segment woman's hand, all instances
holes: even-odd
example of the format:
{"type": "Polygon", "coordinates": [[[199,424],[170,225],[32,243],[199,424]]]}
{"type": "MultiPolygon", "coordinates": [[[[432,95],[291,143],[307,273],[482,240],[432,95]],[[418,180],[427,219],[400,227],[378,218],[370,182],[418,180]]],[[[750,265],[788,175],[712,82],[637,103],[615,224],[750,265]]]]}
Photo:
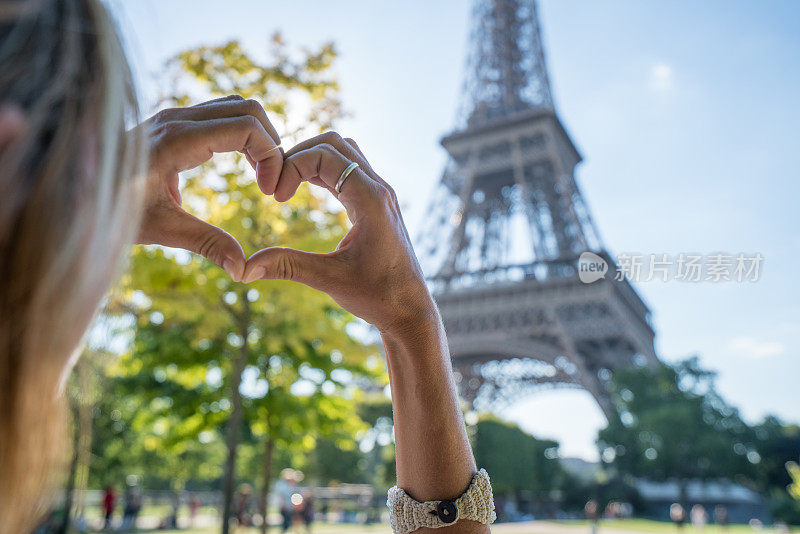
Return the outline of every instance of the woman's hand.
{"type": "MultiPolygon", "coordinates": [[[[334,133],[327,133],[299,144],[288,152],[279,177],[264,182],[262,190],[283,202],[292,197],[303,180],[328,188],[343,203],[353,227],[332,253],[318,254],[276,247],[261,250],[248,259],[243,280],[247,282],[262,278],[294,280],[328,293],[344,308],[381,330],[392,394],[398,485],[416,500],[455,499],[467,489],[476,469],[457,399],[444,330],[414,253],[392,188],[375,173],[355,143],[334,133]],[[350,173],[337,194],[334,187],[342,173],[352,161],[360,166],[350,173]]],[[[420,533],[488,533],[488,527],[472,521],[462,520],[441,529],[419,529],[420,533]]]]}
{"type": "Polygon", "coordinates": [[[240,244],[228,233],[193,216],[182,209],[178,173],[195,167],[210,159],[215,152],[241,151],[256,171],[259,186],[265,191],[266,184],[274,184],[281,172],[284,157],[278,147],[280,139],[261,105],[253,100],[244,100],[241,96],[233,95],[190,107],[166,109],[158,113],[143,125],[150,130],[151,154],[144,212],[137,242],[141,244],[155,244],[181,248],[200,254],[226,270],[234,280],[241,281],[245,266],[245,257],[240,244]]]}
{"type": "Polygon", "coordinates": [[[280,176],[272,175],[262,184],[262,190],[282,202],[292,197],[303,180],[325,187],[343,203],[353,227],[332,253],[318,254],[277,247],[263,249],[248,259],[243,281],[250,282],[259,279],[285,279],[300,282],[327,293],[342,307],[385,332],[395,333],[438,324],[438,313],[426,286],[401,215],[396,197],[391,187],[374,172],[354,141],[330,132],[298,144],[287,153],[280,176]],[[342,172],[353,161],[360,166],[351,172],[337,194],[334,187],[342,172]]]}
{"type": "MultiPolygon", "coordinates": [[[[414,253],[392,188],[375,173],[355,143],[334,133],[327,133],[298,145],[288,152],[279,178],[265,182],[262,189],[279,201],[289,200],[304,180],[327,188],[343,203],[353,227],[332,253],[317,254],[282,248],[263,249],[248,259],[243,280],[247,282],[262,278],[295,280],[328,293],[343,307],[381,330],[390,380],[394,422],[398,486],[419,501],[457,498],[468,488],[476,468],[458,403],[444,329],[414,253]],[[352,161],[360,166],[350,173],[337,196],[334,187],[341,174],[352,161]]],[[[419,529],[420,533],[488,533],[488,526],[463,520],[441,529],[419,529]]]]}

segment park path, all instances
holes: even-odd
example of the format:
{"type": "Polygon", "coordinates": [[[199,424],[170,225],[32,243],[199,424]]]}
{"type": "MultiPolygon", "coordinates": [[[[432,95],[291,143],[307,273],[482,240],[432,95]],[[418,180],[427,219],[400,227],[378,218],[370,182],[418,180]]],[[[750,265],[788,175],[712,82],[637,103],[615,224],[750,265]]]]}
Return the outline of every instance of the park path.
{"type": "MultiPolygon", "coordinates": [[[[492,526],[492,532],[502,534],[590,534],[591,529],[585,525],[566,525],[562,523],[554,523],[546,521],[533,521],[535,522],[509,523],[496,524],[492,526]]],[[[598,534],[636,534],[629,530],[623,531],[603,528],[598,531],[598,534]]]]}

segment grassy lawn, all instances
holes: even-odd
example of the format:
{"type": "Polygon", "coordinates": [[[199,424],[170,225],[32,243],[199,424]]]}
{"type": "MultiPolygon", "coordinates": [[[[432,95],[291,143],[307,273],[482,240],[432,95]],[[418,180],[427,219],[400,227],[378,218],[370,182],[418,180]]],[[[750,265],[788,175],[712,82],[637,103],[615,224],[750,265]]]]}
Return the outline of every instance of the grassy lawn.
{"type": "MultiPolygon", "coordinates": [[[[681,531],[670,522],[655,521],[644,519],[638,519],[612,520],[600,520],[600,531],[605,529],[617,531],[632,531],[646,533],[662,533],[666,532],[673,533],[694,534],[739,534],[748,533],[752,534],[757,531],[747,525],[735,524],[724,529],[716,525],[707,525],[704,530],[695,529],[690,525],[686,525],[681,531]]],[[[591,524],[587,521],[576,521],[556,521],[559,525],[570,526],[582,526],[588,529],[591,524]]],[[[773,528],[766,527],[764,531],[773,531],[773,528]]]]}
{"type": "MultiPolygon", "coordinates": [[[[346,524],[327,524],[319,523],[313,525],[312,531],[314,534],[319,533],[362,533],[391,534],[391,528],[387,525],[377,525],[369,526],[346,524]]],[[[220,532],[219,526],[212,527],[192,528],[187,528],[175,530],[147,530],[141,529],[136,532],[143,533],[176,534],[216,534],[220,532]]],[[[261,532],[256,528],[245,528],[243,527],[232,530],[232,534],[256,534],[261,532]]],[[[294,527],[294,530],[289,530],[290,533],[295,534],[306,533],[302,527],[294,527]]],[[[277,526],[273,526],[267,531],[271,533],[278,533],[282,530],[277,526]]]]}
{"type": "MultiPolygon", "coordinates": [[[[713,525],[708,525],[703,531],[687,526],[680,530],[670,523],[639,519],[601,521],[598,534],[623,534],[631,532],[650,533],[695,534],[756,534],[760,532],[746,525],[732,525],[726,529],[713,525]]],[[[493,525],[491,532],[501,534],[589,534],[591,530],[589,521],[538,521],[526,523],[509,523],[493,525]]],[[[367,526],[347,524],[330,524],[318,523],[313,526],[312,532],[321,534],[332,533],[362,533],[391,534],[391,529],[386,525],[367,526]]],[[[166,534],[215,534],[219,532],[219,527],[205,527],[205,528],[157,531],[166,534]]],[[[253,528],[239,528],[233,534],[255,534],[260,531],[253,528]]],[[[768,534],[776,531],[770,527],[766,527],[760,531],[768,534]]],[[[291,532],[297,534],[305,532],[302,528],[296,527],[291,532]]],[[[280,532],[279,527],[272,527],[269,532],[280,532]]],[[[796,528],[791,532],[800,532],[796,528]]]]}
{"type": "MultiPolygon", "coordinates": [[[[144,504],[140,512],[140,517],[166,517],[172,513],[172,506],[165,504],[149,504],[144,504]]],[[[95,506],[87,506],[85,513],[86,519],[90,521],[102,521],[103,513],[99,505],[95,506]]],[[[216,508],[209,506],[203,506],[198,509],[198,515],[213,515],[217,513],[216,508]]],[[[118,504],[115,509],[114,517],[118,520],[122,517],[123,509],[122,505],[118,504]]],[[[179,517],[188,517],[188,508],[184,505],[180,508],[179,517]]],[[[188,529],[181,532],[191,532],[188,529]]]]}

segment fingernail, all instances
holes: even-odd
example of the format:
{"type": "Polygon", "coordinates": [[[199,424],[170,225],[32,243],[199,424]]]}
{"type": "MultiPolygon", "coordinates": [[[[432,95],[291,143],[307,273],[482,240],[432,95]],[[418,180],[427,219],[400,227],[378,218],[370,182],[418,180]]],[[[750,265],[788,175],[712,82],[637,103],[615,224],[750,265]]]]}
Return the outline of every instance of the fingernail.
{"type": "Polygon", "coordinates": [[[245,283],[250,283],[256,280],[263,278],[266,274],[266,268],[262,266],[258,266],[253,269],[248,275],[247,273],[243,281],[245,283]]]}
{"type": "Polygon", "coordinates": [[[222,264],[223,269],[227,272],[232,279],[237,282],[241,281],[241,279],[238,275],[238,273],[235,267],[235,263],[229,259],[225,259],[222,264]]]}

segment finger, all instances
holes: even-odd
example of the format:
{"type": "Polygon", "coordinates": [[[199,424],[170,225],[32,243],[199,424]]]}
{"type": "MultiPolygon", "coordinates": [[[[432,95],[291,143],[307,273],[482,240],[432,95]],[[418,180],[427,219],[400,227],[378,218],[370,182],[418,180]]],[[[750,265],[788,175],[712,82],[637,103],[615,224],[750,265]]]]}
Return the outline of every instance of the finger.
{"type": "Polygon", "coordinates": [[[322,291],[330,290],[337,283],[341,284],[344,276],[345,267],[341,259],[334,253],[323,254],[306,252],[288,248],[270,247],[258,252],[248,258],[242,282],[247,283],[261,279],[275,279],[296,281],[322,291]]]}
{"type": "Polygon", "coordinates": [[[250,165],[254,170],[257,170],[257,163],[249,154],[245,153],[243,154],[250,165]]]}
{"type": "Polygon", "coordinates": [[[344,141],[363,158],[365,169],[368,175],[381,184],[389,193],[393,201],[393,203],[397,208],[397,214],[402,223],[402,228],[405,235],[410,243],[411,239],[399,208],[399,203],[393,188],[376,173],[372,168],[370,164],[363,155],[363,153],[354,139],[350,138],[344,138],[344,141]]]}
{"type": "Polygon", "coordinates": [[[206,120],[251,115],[259,120],[267,133],[272,138],[276,145],[280,144],[280,137],[275,127],[271,124],[263,107],[260,103],[252,99],[245,100],[237,95],[231,95],[239,98],[227,97],[223,99],[212,101],[196,106],[179,109],[177,116],[179,120],[206,120]]]}
{"type": "Polygon", "coordinates": [[[302,181],[310,181],[323,185],[342,202],[351,216],[351,209],[358,205],[367,205],[373,201],[377,193],[376,184],[361,170],[357,168],[350,172],[341,188],[341,193],[337,193],[334,188],[340,177],[351,161],[329,145],[321,144],[311,148],[295,153],[284,160],[278,183],[274,193],[275,199],[281,202],[285,201],[292,197],[302,181]]]}
{"type": "Polygon", "coordinates": [[[287,157],[299,152],[321,144],[327,144],[332,146],[349,160],[357,162],[362,169],[366,172],[370,167],[369,163],[360,151],[356,149],[336,132],[329,131],[303,141],[299,143],[286,152],[287,157]]]}
{"type": "MultiPolygon", "coordinates": [[[[297,144],[285,153],[287,158],[299,152],[321,145],[330,145],[350,162],[357,162],[359,166],[370,178],[374,179],[368,171],[370,165],[359,151],[354,150],[352,146],[345,141],[338,132],[329,131],[303,141],[297,144]]],[[[323,184],[323,186],[335,193],[331,187],[323,184]]],[[[289,196],[291,197],[296,189],[296,185],[289,196]]],[[[314,179],[309,181],[315,183],[314,179]]]]}
{"type": "Polygon", "coordinates": [[[385,187],[391,190],[390,185],[374,171],[371,165],[362,152],[353,138],[344,138],[343,142],[347,144],[354,152],[360,156],[361,160],[359,164],[364,166],[365,173],[385,187]]]}
{"type": "Polygon", "coordinates": [[[359,162],[359,167],[373,180],[379,183],[390,191],[392,190],[388,183],[379,176],[372,168],[370,164],[353,139],[348,138],[344,138],[339,134],[333,131],[329,131],[299,143],[286,153],[290,155],[298,151],[307,149],[322,143],[329,144],[351,161],[359,162]]]}
{"type": "Polygon", "coordinates": [[[365,163],[365,165],[371,168],[371,166],[364,155],[354,139],[350,138],[344,138],[343,140],[355,151],[359,154],[365,163]]]}
{"type": "Polygon", "coordinates": [[[367,175],[379,184],[381,184],[391,200],[389,204],[395,212],[400,221],[403,232],[410,243],[411,239],[401,213],[396,195],[392,187],[380,176],[375,172],[354,139],[350,138],[342,138],[337,132],[328,132],[317,137],[325,138],[344,155],[357,162],[367,175]]]}
{"type": "MultiPolygon", "coordinates": [[[[177,119],[182,120],[203,120],[250,115],[259,120],[267,133],[273,140],[278,147],[281,142],[279,134],[268,118],[266,112],[260,103],[252,99],[245,99],[239,95],[230,95],[225,97],[208,101],[191,107],[177,109],[177,119]]],[[[262,169],[259,173],[259,164],[249,154],[245,153],[246,158],[251,166],[256,171],[259,185],[263,189],[263,182],[272,169],[272,163],[268,164],[266,169],[262,169]]]]}
{"type": "Polygon", "coordinates": [[[163,237],[159,240],[158,244],[170,247],[181,248],[199,254],[224,269],[234,281],[241,281],[244,272],[245,264],[244,252],[236,239],[223,230],[197,218],[183,210],[175,209],[165,213],[161,224],[163,237]]]}
{"type": "Polygon", "coordinates": [[[210,100],[196,104],[190,107],[199,107],[219,102],[237,100],[244,100],[243,96],[236,94],[233,94],[210,100]]]}
{"type": "Polygon", "coordinates": [[[200,121],[176,121],[169,123],[169,127],[165,132],[163,141],[158,143],[155,158],[168,157],[171,169],[177,172],[195,167],[210,159],[215,152],[241,151],[257,162],[257,176],[259,185],[272,181],[279,175],[283,164],[283,158],[281,152],[259,121],[249,114],[243,116],[200,121]]]}

